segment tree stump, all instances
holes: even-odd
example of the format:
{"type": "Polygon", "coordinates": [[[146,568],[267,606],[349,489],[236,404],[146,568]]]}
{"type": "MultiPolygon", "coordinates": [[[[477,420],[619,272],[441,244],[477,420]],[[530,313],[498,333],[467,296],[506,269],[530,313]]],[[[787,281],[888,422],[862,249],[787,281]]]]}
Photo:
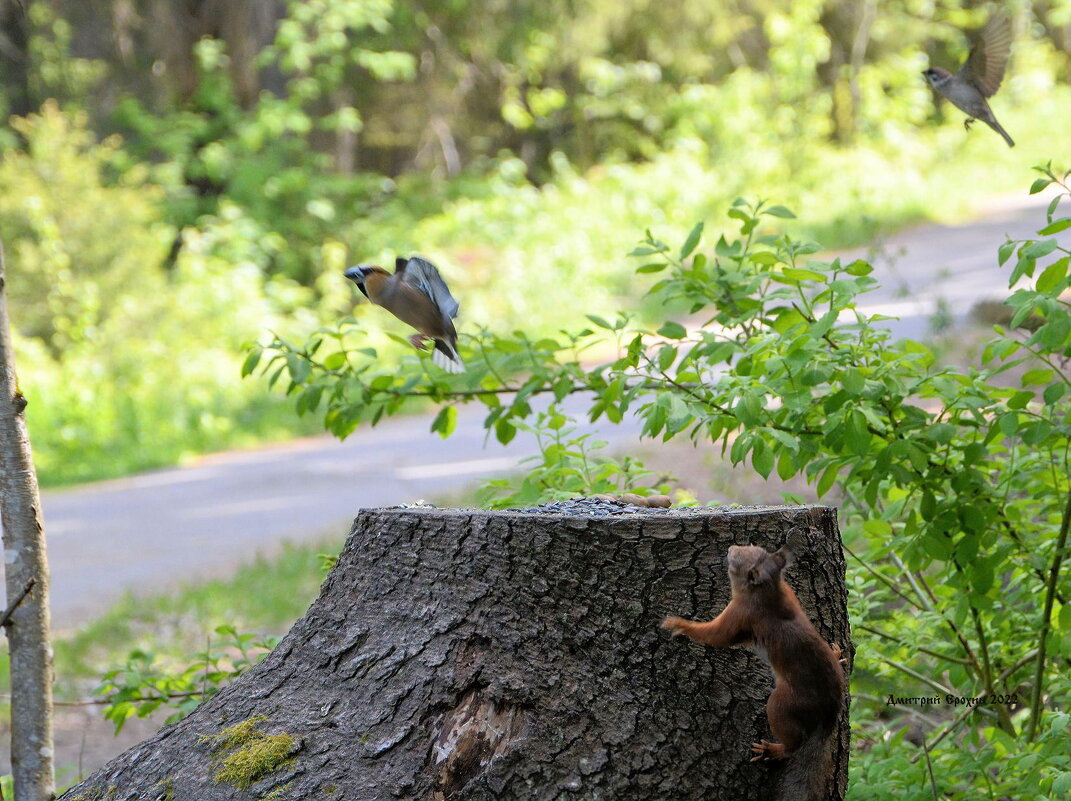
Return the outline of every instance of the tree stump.
{"type": "MultiPolygon", "coordinates": [[[[766,664],[746,649],[711,650],[669,635],[658,627],[665,614],[706,619],[730,600],[725,559],[729,545],[755,543],[774,550],[791,537],[798,561],[786,574],[819,631],[851,657],[842,551],[834,509],[825,507],[752,507],[644,510],[589,498],[525,510],[494,512],[421,507],[365,510],[358,515],[343,552],[307,613],[268,657],[181,722],[165,728],[66,793],[62,798],[209,801],[217,799],[335,799],[339,801],[541,799],[772,801],[779,765],[750,762],[750,743],[769,736],[764,705],[773,683],[766,664]]],[[[836,743],[828,799],[840,801],[847,783],[848,734],[846,709],[836,743]]]]}

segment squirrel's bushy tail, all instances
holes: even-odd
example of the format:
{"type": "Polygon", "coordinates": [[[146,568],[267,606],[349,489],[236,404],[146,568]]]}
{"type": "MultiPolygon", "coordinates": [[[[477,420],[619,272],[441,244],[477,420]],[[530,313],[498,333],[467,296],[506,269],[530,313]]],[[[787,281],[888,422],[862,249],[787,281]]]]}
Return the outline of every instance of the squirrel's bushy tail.
{"type": "Polygon", "coordinates": [[[832,732],[815,731],[788,759],[783,772],[777,801],[827,801],[826,793],[832,767],[831,742],[832,732]]]}

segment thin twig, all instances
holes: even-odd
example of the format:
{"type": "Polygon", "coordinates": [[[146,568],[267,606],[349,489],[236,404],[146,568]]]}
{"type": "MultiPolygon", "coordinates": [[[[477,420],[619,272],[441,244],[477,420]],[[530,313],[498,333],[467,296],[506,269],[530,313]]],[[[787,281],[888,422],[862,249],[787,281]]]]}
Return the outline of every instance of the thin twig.
{"type": "Polygon", "coordinates": [[[932,795],[934,801],[939,801],[939,796],[934,774],[929,748],[923,739],[923,752],[926,760],[926,764],[932,795]]]}
{"type": "Polygon", "coordinates": [[[1041,717],[1041,713],[1046,655],[1046,647],[1051,625],[1051,619],[1060,571],[1065,554],[1071,522],[1071,492],[1069,492],[1053,556],[1046,588],[1045,600],[1038,637],[1038,644],[1031,709],[1027,738],[1031,742],[1036,736],[1041,717]]]}
{"type": "Polygon", "coordinates": [[[1001,685],[1005,684],[1010,677],[1017,671],[1031,662],[1036,658],[1038,651],[1035,649],[1027,654],[1000,674],[997,680],[1001,685]]]}
{"type": "Polygon", "coordinates": [[[940,693],[947,695],[956,695],[951,689],[944,686],[935,680],[913,670],[893,660],[882,658],[879,661],[929,686],[940,693]]]}
{"type": "Polygon", "coordinates": [[[902,640],[872,627],[864,625],[860,625],[856,627],[860,630],[865,631],[881,638],[898,644],[906,648],[913,648],[917,651],[941,660],[955,663],[967,666],[973,665],[968,659],[949,655],[934,651],[921,646],[913,645],[906,643],[902,640]]]}
{"type": "MultiPolygon", "coordinates": [[[[924,750],[928,752],[938,745],[942,740],[956,729],[970,716],[972,712],[984,712],[983,708],[978,706],[972,707],[968,706],[959,716],[949,723],[947,727],[930,742],[928,746],[924,746],[924,750]]],[[[914,765],[922,754],[917,754],[909,760],[914,765]]]]}
{"type": "MultiPolygon", "coordinates": [[[[180,698],[197,697],[204,695],[203,691],[185,691],[155,696],[150,696],[124,699],[128,702],[137,703],[157,701],[167,701],[180,698]]],[[[98,699],[85,699],[74,701],[55,701],[53,706],[74,707],[102,706],[113,703],[114,699],[106,697],[98,699]]]]}
{"type": "Polygon", "coordinates": [[[844,545],[844,550],[864,568],[880,581],[892,592],[910,606],[915,607],[920,607],[920,604],[899,590],[893,582],[852,551],[849,546],[844,545]]]}
{"type": "Polygon", "coordinates": [[[35,585],[37,579],[31,578],[19,594],[17,595],[0,616],[0,627],[8,626],[10,623],[10,619],[15,610],[30,592],[35,585]]]}

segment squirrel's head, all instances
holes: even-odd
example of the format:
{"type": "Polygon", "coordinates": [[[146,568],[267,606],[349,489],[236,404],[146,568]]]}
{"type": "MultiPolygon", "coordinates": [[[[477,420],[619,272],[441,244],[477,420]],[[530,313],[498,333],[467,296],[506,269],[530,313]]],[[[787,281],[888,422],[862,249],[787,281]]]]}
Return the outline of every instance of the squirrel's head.
{"type": "Polygon", "coordinates": [[[749,591],[764,586],[778,586],[783,569],[794,561],[792,553],[786,546],[772,553],[759,546],[734,546],[728,549],[728,571],[733,591],[749,591]]]}

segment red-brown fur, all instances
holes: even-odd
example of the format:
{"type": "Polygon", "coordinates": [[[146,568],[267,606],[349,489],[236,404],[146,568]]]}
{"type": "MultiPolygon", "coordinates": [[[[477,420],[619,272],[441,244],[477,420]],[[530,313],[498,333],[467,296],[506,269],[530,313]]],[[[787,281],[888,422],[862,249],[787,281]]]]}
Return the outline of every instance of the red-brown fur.
{"type": "Polygon", "coordinates": [[[828,767],[828,742],[839,717],[845,689],[839,647],[825,642],[804,613],[795,594],[780,574],[792,556],[785,548],[772,554],[757,546],[731,546],[728,551],[729,575],[732,592],[730,603],[715,619],[702,623],[669,616],[661,624],[675,635],[683,634],[700,643],[714,647],[750,645],[769,662],[775,677],[775,687],[766,704],[770,729],[777,742],[764,741],[753,744],[754,759],[784,759],[796,756],[797,770],[787,769],[781,799],[812,799],[828,767]],[[803,778],[792,778],[791,773],[801,773],[803,778]]]}

